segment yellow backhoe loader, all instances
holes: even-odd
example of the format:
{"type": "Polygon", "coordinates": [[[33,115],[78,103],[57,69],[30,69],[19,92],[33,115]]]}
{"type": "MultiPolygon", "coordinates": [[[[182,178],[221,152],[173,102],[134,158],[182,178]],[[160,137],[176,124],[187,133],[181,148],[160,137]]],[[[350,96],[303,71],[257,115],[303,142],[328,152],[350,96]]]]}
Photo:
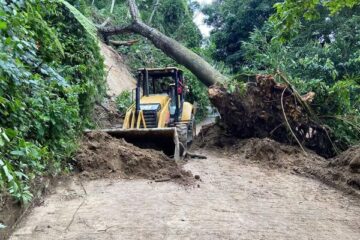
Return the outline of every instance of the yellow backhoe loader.
{"type": "Polygon", "coordinates": [[[192,141],[195,134],[195,109],[193,105],[185,100],[187,89],[182,70],[174,67],[166,68],[144,68],[138,70],[137,85],[135,92],[135,100],[133,105],[127,110],[122,129],[109,129],[103,130],[115,137],[119,138],[123,138],[127,141],[142,148],[151,148],[161,150],[166,154],[173,157],[177,160],[183,158],[186,152],[188,144],[192,141]]]}

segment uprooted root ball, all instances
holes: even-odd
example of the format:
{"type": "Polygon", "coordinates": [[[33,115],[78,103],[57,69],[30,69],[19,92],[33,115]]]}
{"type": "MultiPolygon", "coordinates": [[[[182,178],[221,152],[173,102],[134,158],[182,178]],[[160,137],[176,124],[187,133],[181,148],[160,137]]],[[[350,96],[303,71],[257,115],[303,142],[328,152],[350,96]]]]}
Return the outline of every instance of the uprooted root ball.
{"type": "Polygon", "coordinates": [[[320,155],[326,157],[333,157],[335,153],[332,142],[330,140],[326,127],[321,125],[312,119],[313,117],[306,106],[316,96],[311,92],[304,96],[300,96],[287,84],[277,83],[272,75],[257,75],[255,81],[247,84],[246,91],[237,90],[233,92],[229,92],[224,86],[213,85],[209,90],[209,98],[212,103],[219,111],[223,123],[229,133],[238,138],[252,138],[250,137],[263,138],[268,137],[280,142],[295,144],[299,141],[303,146],[315,151],[320,155]]]}

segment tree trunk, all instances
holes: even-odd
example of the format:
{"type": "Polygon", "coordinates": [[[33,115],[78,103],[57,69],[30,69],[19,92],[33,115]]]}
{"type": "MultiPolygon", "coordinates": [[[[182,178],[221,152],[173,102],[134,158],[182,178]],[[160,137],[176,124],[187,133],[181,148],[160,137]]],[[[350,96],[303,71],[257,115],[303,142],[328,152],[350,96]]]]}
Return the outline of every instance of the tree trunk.
{"type": "Polygon", "coordinates": [[[188,69],[202,82],[208,87],[218,82],[223,82],[225,79],[225,77],[215,69],[207,62],[203,60],[204,59],[178,42],[168,37],[157,30],[148,26],[142,22],[139,22],[133,25],[134,32],[135,32],[147,38],[158,48],[162,50],[166,54],[175,60],[175,61],[184,66],[188,69]]]}
{"type": "Polygon", "coordinates": [[[139,40],[135,40],[123,41],[117,41],[111,40],[108,42],[116,47],[121,46],[131,46],[139,42],[139,40]]]}
{"type": "Polygon", "coordinates": [[[175,61],[184,66],[188,69],[203,83],[208,87],[218,82],[222,82],[227,78],[219,72],[207,62],[201,58],[201,57],[178,42],[168,37],[154,28],[152,28],[141,21],[139,12],[136,5],[134,0],[129,0],[128,3],[129,3],[130,11],[133,21],[129,26],[105,27],[99,28],[99,31],[106,37],[127,32],[131,32],[139,34],[150,40],[155,46],[161,50],[167,55],[175,60],[175,61]]]}

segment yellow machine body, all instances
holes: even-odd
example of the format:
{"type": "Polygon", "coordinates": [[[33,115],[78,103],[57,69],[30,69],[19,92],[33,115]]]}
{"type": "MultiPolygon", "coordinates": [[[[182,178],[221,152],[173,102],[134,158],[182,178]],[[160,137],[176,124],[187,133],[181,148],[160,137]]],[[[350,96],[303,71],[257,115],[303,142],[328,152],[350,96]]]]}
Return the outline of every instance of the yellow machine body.
{"type": "MultiPolygon", "coordinates": [[[[158,121],[157,128],[163,128],[167,127],[170,122],[170,106],[171,100],[169,96],[165,95],[152,95],[148,96],[143,96],[140,101],[140,105],[151,104],[160,104],[160,111],[158,111],[157,116],[158,121]]],[[[148,129],[145,119],[143,110],[140,110],[137,115],[135,105],[134,103],[127,111],[125,117],[122,129],[148,129]]],[[[194,109],[192,104],[188,102],[184,102],[182,107],[181,114],[180,122],[187,123],[191,121],[194,114],[194,109]]]]}
{"type": "Polygon", "coordinates": [[[135,103],[127,110],[123,124],[122,129],[106,129],[105,131],[111,135],[119,138],[123,138],[127,141],[143,148],[151,148],[161,150],[169,156],[174,156],[175,159],[180,159],[184,151],[180,148],[186,149],[187,142],[186,135],[184,141],[183,133],[187,131],[192,135],[192,124],[194,124],[194,119],[195,111],[194,107],[191,103],[184,101],[184,93],[177,89],[183,82],[181,69],[173,68],[166,68],[164,69],[143,69],[139,70],[142,75],[139,79],[135,103]],[[163,92],[159,93],[155,93],[155,83],[149,84],[149,72],[158,78],[171,76],[177,82],[169,84],[169,90],[172,86],[172,91],[163,92]],[[150,94],[148,85],[144,85],[147,90],[143,90],[143,96],[140,97],[139,83],[145,82],[153,87],[153,93],[150,94]],[[182,131],[179,131],[180,124],[182,131]],[[146,75],[146,81],[143,80],[146,75]]]}
{"type": "MultiPolygon", "coordinates": [[[[170,108],[169,110],[171,100],[169,96],[165,95],[151,95],[149,96],[143,96],[140,101],[140,105],[155,104],[160,104],[160,111],[158,111],[157,116],[158,121],[157,128],[165,128],[169,120],[170,114],[170,108]]],[[[144,116],[144,111],[141,109],[137,115],[135,105],[134,103],[127,111],[125,117],[123,125],[123,129],[137,129],[144,128],[144,129],[148,128],[144,116]]]]}

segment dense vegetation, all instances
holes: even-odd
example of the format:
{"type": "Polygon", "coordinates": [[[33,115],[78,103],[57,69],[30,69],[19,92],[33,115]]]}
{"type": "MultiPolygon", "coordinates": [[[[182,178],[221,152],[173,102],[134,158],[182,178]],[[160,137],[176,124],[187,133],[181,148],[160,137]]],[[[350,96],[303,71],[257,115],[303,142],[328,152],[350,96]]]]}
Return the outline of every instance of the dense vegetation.
{"type": "Polygon", "coordinates": [[[215,4],[205,8],[204,13],[209,15],[208,22],[215,27],[210,38],[212,42],[216,47],[212,54],[218,61],[223,61],[229,65],[233,74],[271,73],[277,76],[279,81],[284,77],[293,84],[298,91],[303,94],[313,90],[316,94],[312,107],[314,113],[314,120],[323,124],[328,129],[333,141],[340,150],[360,141],[360,61],[359,57],[360,51],[360,14],[359,1],[352,0],[346,1],[315,1],[309,0],[295,1],[291,0],[281,1],[259,0],[239,1],[225,0],[223,1],[215,1],[215,4]],[[274,5],[274,9],[268,7],[275,2],[279,2],[274,5]],[[251,24],[244,25],[248,20],[251,24]],[[270,12],[274,12],[270,17],[270,12]],[[256,13],[254,17],[251,13],[256,13]],[[238,32],[238,28],[243,30],[238,32]]]}
{"type": "Polygon", "coordinates": [[[235,71],[239,70],[244,60],[244,53],[241,48],[243,42],[248,40],[251,32],[256,28],[260,28],[274,11],[273,5],[278,1],[276,0],[244,0],[240,1],[236,0],[216,0],[213,4],[205,6],[202,10],[207,16],[206,23],[213,27],[210,40],[214,46],[212,56],[217,61],[222,61],[224,62],[235,71]]]}
{"type": "Polygon", "coordinates": [[[29,186],[36,177],[49,174],[56,174],[67,166],[65,160],[69,158],[75,149],[78,134],[87,123],[87,119],[96,99],[101,97],[104,92],[104,67],[95,38],[87,33],[71,12],[60,3],[55,1],[42,1],[38,0],[22,1],[0,1],[0,133],[0,195],[8,194],[23,202],[30,200],[32,195],[29,186]]]}

